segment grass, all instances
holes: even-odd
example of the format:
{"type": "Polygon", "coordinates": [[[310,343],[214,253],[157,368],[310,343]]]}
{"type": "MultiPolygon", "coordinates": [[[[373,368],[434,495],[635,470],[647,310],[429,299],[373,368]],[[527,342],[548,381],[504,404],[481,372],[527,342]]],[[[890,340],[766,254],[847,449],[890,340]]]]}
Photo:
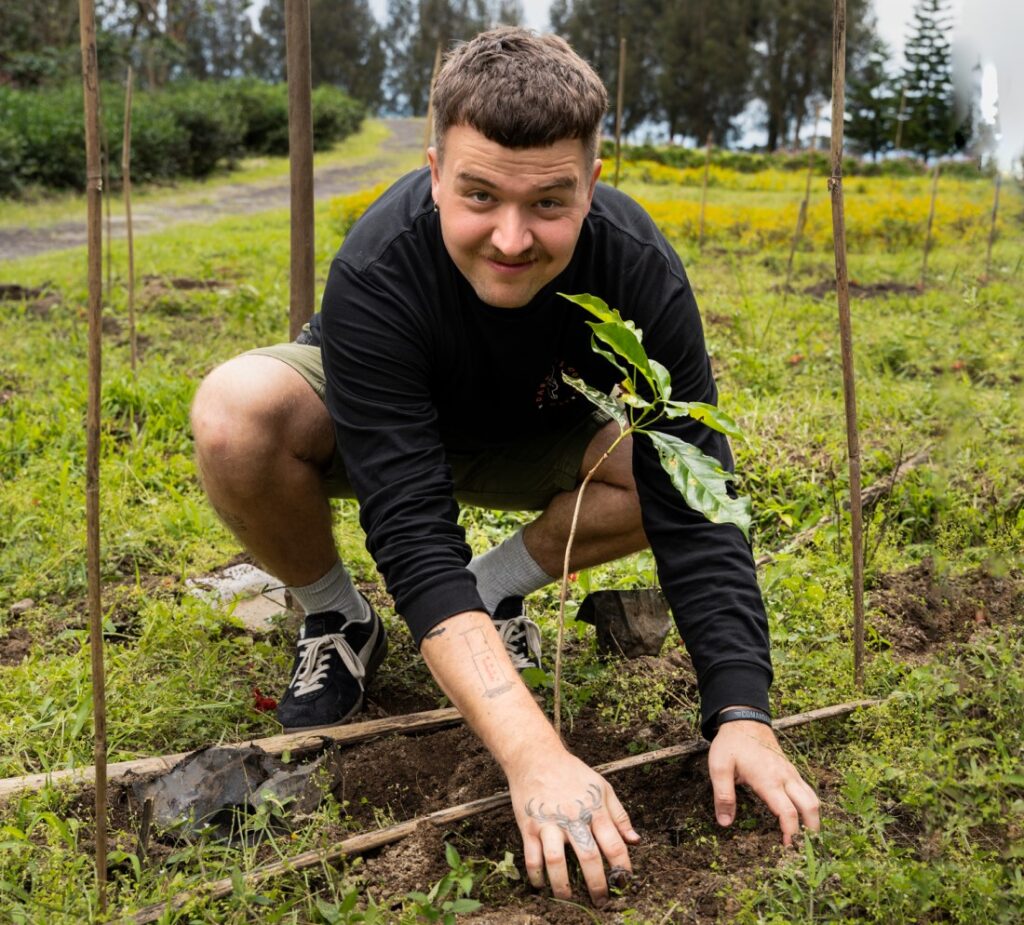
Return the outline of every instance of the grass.
{"type": "MultiPolygon", "coordinates": [[[[287,646],[251,639],[226,612],[182,594],[182,579],[226,563],[238,550],[203,499],[193,467],[187,413],[192,393],[208,369],[244,349],[286,337],[289,228],[282,212],[150,233],[137,249],[138,274],[216,279],[222,285],[209,291],[150,290],[139,318],[145,349],[137,379],[128,370],[123,243],[114,243],[115,281],[104,353],[103,562],[107,619],[125,638],[107,647],[110,761],[277,732],[276,722],[253,709],[252,689],[281,690],[291,661],[287,646]]],[[[826,794],[826,827],[787,858],[734,881],[718,907],[722,918],[742,922],[1014,922],[1024,901],[1024,778],[1021,771],[1024,659],[1022,612],[956,648],[908,663],[897,651],[880,608],[869,610],[868,694],[891,697],[883,707],[853,720],[793,735],[788,748],[826,794]]],[[[983,243],[946,240],[933,252],[928,290],[854,302],[855,342],[866,485],[885,480],[895,461],[930,445],[932,462],[896,485],[871,515],[869,586],[929,560],[944,581],[967,581],[975,574],[1019,580],[1024,539],[1022,372],[1024,368],[1021,198],[1010,192],[990,283],[982,286],[983,243]]],[[[21,664],[0,667],[0,776],[91,762],[89,671],[84,629],[83,425],[86,334],[84,260],[78,250],[4,264],[4,279],[30,286],[51,280],[64,301],[43,321],[17,302],[0,306],[0,635],[25,631],[35,642],[21,664]],[[23,597],[37,605],[15,620],[8,608],[23,597]]],[[[692,239],[677,242],[703,310],[724,406],[739,419],[749,437],[736,447],[743,489],[754,495],[758,551],[781,547],[793,534],[832,515],[847,488],[835,300],[806,295],[802,288],[832,276],[830,255],[819,248],[797,254],[796,292],[780,293],[786,249],[750,251],[733,244],[699,253],[692,239]]],[[[776,560],[761,574],[774,642],[773,708],[780,714],[853,698],[846,523],[842,518],[805,548],[776,560]]],[[[0,918],[17,923],[83,921],[93,914],[90,808],[71,794],[45,789],[0,809],[0,918]]],[[[282,835],[269,809],[247,821],[260,835],[249,849],[229,848],[208,838],[179,846],[157,864],[139,864],[130,817],[114,827],[114,907],[134,909],[177,890],[322,844],[346,822],[342,807],[329,798],[315,815],[282,835]]],[[[367,883],[358,862],[285,877],[257,891],[240,887],[226,901],[198,903],[170,921],[412,921],[424,914],[423,898],[386,897],[367,907],[367,883]]],[[[612,667],[594,659],[589,629],[572,622],[568,706],[571,716],[590,709],[608,729],[636,730],[655,721],[695,732],[697,708],[693,687],[633,664],[612,667]]],[[[851,256],[851,272],[859,281],[917,283],[919,249],[875,245],[851,256]]],[[[655,574],[649,553],[582,575],[575,588],[649,586],[655,574]]],[[[344,557],[362,579],[375,576],[352,504],[338,503],[336,532],[344,557]]],[[[462,514],[473,548],[483,550],[523,520],[520,516],[468,509],[462,514]]],[[[404,682],[439,699],[395,615],[387,613],[404,682]]],[[[327,203],[317,206],[319,286],[336,246],[327,203]]],[[[558,595],[546,588],[533,601],[550,651],[558,595]]],[[[371,125],[345,157],[369,163],[375,128],[371,125]]],[[[621,922],[661,922],[665,909],[626,909],[621,922]]],[[[246,180],[267,180],[281,164],[253,167],[246,180]]],[[[653,199],[666,191],[647,183],[629,190],[653,199]]],[[[724,190],[711,190],[712,203],[728,204],[724,190]]],[[[717,834],[708,830],[709,857],[717,852],[717,834]]],[[[987,183],[964,194],[984,200],[987,183]]],[[[978,584],[978,608],[992,606],[978,584]]]]}

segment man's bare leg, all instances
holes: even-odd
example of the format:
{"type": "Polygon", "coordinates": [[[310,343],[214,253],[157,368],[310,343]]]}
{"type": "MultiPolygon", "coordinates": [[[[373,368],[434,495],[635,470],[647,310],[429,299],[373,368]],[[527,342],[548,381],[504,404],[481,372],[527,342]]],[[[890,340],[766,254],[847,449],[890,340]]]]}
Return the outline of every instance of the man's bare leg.
{"type": "MultiPolygon", "coordinates": [[[[632,472],[632,441],[627,437],[600,466],[585,491],[573,545],[570,569],[577,570],[612,561],[648,547],[649,543],[642,527],[639,501],[632,472]]],[[[525,528],[523,537],[527,550],[540,567],[550,576],[561,576],[565,551],[579,489],[556,496],[542,514],[525,528]]],[[[593,437],[584,456],[579,475],[581,481],[619,434],[616,423],[609,423],[593,437]]]]}
{"type": "Polygon", "coordinates": [[[330,417],[321,399],[295,370],[271,356],[243,356],[227,362],[210,373],[198,389],[191,413],[198,465],[206,493],[219,516],[245,546],[270,572],[290,586],[306,586],[321,579],[339,560],[331,528],[331,511],[321,476],[332,458],[335,440],[330,417]]]}

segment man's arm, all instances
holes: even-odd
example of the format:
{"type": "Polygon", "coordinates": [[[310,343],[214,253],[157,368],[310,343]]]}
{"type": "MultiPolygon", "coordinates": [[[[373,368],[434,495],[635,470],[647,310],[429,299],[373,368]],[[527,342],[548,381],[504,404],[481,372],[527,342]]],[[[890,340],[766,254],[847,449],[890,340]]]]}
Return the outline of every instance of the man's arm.
{"type": "Polygon", "coordinates": [[[609,898],[603,858],[613,867],[632,870],[626,843],[635,844],[640,840],[608,782],[567,750],[515,671],[489,616],[481,611],[469,611],[450,617],[425,634],[420,650],[438,683],[501,766],[508,779],[515,816],[522,835],[528,877],[534,888],[543,886],[545,867],[555,897],[568,899],[571,895],[564,843],[570,842],[580,864],[592,901],[599,907],[609,898]]]}

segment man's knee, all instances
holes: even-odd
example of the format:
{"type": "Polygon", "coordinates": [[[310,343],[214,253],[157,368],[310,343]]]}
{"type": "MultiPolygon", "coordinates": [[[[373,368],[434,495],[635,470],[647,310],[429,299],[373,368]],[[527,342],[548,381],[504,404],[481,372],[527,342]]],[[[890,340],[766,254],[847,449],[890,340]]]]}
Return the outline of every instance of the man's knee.
{"type": "Polygon", "coordinates": [[[330,459],[333,449],[333,437],[327,412],[319,398],[296,371],[272,357],[246,356],[236,358],[214,369],[199,386],[191,410],[191,424],[197,457],[205,477],[222,468],[244,478],[245,472],[270,466],[280,454],[323,462],[330,459]]]}
{"type": "Polygon", "coordinates": [[[593,481],[598,481],[631,493],[635,497],[638,507],[639,503],[632,465],[632,436],[627,437],[611,449],[620,432],[616,422],[609,422],[595,434],[585,452],[580,474],[581,480],[611,448],[610,454],[600,464],[593,477],[593,481]]]}

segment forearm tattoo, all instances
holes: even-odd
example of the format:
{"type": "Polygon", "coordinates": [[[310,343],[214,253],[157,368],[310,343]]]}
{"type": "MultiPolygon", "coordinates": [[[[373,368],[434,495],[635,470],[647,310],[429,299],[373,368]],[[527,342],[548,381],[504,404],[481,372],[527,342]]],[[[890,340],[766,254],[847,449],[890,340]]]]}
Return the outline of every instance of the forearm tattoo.
{"type": "Polygon", "coordinates": [[[583,849],[592,849],[596,844],[591,827],[594,812],[602,806],[602,797],[600,788],[593,784],[587,787],[587,801],[576,799],[579,808],[578,815],[574,818],[560,811],[560,804],[556,804],[555,811],[551,813],[545,812],[543,802],[535,810],[532,798],[526,805],[525,810],[528,816],[542,823],[554,822],[561,829],[568,834],[573,844],[583,849]]]}
{"type": "Polygon", "coordinates": [[[467,645],[474,665],[484,687],[483,693],[486,698],[494,698],[510,690],[513,686],[506,676],[498,659],[481,629],[473,629],[461,634],[467,645]]]}
{"type": "Polygon", "coordinates": [[[443,627],[438,627],[426,633],[424,637],[425,639],[429,639],[438,637],[442,635],[446,632],[446,628],[442,626],[443,627]]]}

